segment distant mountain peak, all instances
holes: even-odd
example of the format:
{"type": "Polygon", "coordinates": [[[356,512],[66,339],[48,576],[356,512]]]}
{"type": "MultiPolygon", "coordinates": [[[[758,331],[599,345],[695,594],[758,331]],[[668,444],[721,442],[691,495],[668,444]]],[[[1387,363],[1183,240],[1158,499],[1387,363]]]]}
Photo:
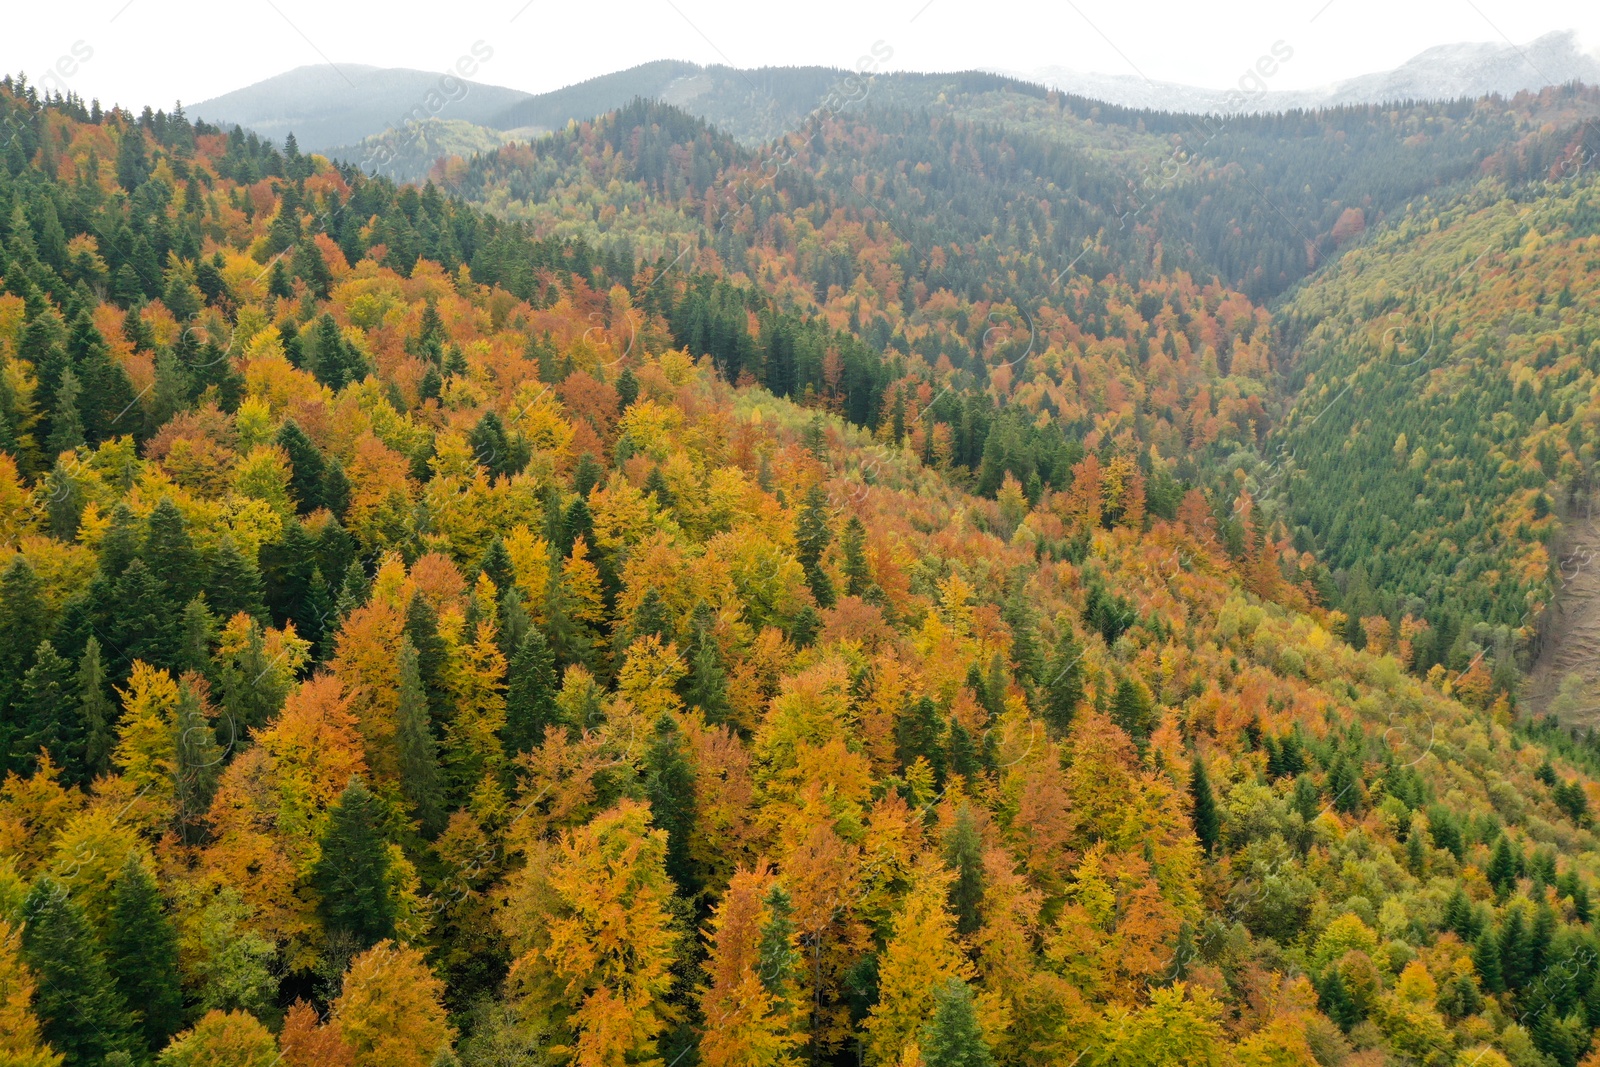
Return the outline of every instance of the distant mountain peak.
{"type": "Polygon", "coordinates": [[[1056,65],[1029,72],[1005,72],[1065,92],[1128,107],[1191,113],[1245,112],[1252,113],[1406,101],[1444,100],[1511,94],[1572,82],[1600,84],[1600,56],[1584,48],[1576,30],[1558,30],[1521,45],[1498,42],[1462,42],[1429,47],[1392,70],[1364,74],[1310,90],[1272,89],[1270,79],[1230,88],[1209,88],[1148,80],[1139,76],[1076,71],[1056,65]]]}

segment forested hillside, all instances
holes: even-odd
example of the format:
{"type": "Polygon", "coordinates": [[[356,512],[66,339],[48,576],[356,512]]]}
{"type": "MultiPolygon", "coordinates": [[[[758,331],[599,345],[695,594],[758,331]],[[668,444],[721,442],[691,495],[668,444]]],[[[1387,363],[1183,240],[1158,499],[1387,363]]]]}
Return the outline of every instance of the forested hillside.
{"type": "Polygon", "coordinates": [[[1596,445],[1595,374],[1600,356],[1595,272],[1600,269],[1600,194],[1587,166],[1600,137],[1586,128],[1553,142],[1566,151],[1532,164],[1551,180],[1532,184],[1493,178],[1463,198],[1426,204],[1310,282],[1280,309],[1279,324],[1295,403],[1274,443],[1280,469],[1268,475],[1291,523],[1315,541],[1328,564],[1340,571],[1343,603],[1353,617],[1377,618],[1384,629],[1403,616],[1430,621],[1426,661],[1459,673],[1484,657],[1506,678],[1531,659],[1543,614],[1560,587],[1589,561],[1562,558],[1562,520],[1589,516],[1596,445]],[[1345,486],[1337,495],[1316,491],[1333,480],[1345,486]]]}
{"type": "MultiPolygon", "coordinates": [[[[994,241],[996,282],[959,274],[985,246],[975,217],[942,293],[877,213],[786,202],[790,190],[827,187],[795,168],[736,205],[744,267],[708,240],[686,269],[667,252],[568,238],[240,134],[38,97],[0,82],[0,534],[0,1051],[13,1064],[322,1065],[565,1064],[1175,1065],[1578,1064],[1600,1023],[1600,942],[1593,928],[1600,743],[1521,716],[1484,675],[1416,677],[1416,632],[1373,633],[1353,649],[1343,615],[1318,605],[1319,566],[1264,521],[1248,489],[1208,500],[1198,486],[1230,451],[1259,447],[1271,317],[1242,292],[1173,264],[1119,278],[1068,276],[1046,303],[1008,276],[1038,255],[994,241]]],[[[697,124],[602,144],[623,115],[541,146],[664,187],[750,158],[697,124]]],[[[919,118],[919,138],[967,135],[919,118]]]]}

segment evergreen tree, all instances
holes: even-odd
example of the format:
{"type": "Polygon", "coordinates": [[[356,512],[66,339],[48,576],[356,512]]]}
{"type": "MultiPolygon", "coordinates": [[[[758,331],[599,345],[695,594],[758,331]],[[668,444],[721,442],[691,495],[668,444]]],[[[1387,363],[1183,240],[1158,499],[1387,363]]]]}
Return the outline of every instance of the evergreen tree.
{"type": "Polygon", "coordinates": [[[1531,961],[1531,943],[1521,908],[1512,907],[1509,911],[1499,931],[1498,942],[1501,974],[1506,987],[1512,990],[1521,990],[1530,975],[1531,961]]]}
{"type": "Polygon", "coordinates": [[[950,906],[957,919],[957,931],[965,937],[979,929],[980,911],[985,890],[985,875],[983,863],[983,845],[976,813],[972,805],[964,802],[958,807],[953,825],[944,837],[944,864],[957,875],[949,887],[950,906]]]}
{"type": "Polygon", "coordinates": [[[240,612],[260,620],[267,618],[263,600],[261,575],[256,563],[240,552],[231,536],[225,534],[220,540],[213,559],[206,584],[207,599],[218,618],[225,622],[240,612]]]}
{"type": "Polygon", "coordinates": [[[775,999],[774,1014],[782,1014],[785,1008],[791,1007],[802,958],[793,941],[796,933],[791,898],[781,884],[774,882],[763,901],[769,917],[762,927],[758,950],[759,974],[763,987],[775,999]]]}
{"type": "Polygon", "coordinates": [[[1325,1014],[1342,1028],[1347,1031],[1361,1020],[1361,1014],[1356,1004],[1350,995],[1343,977],[1336,966],[1331,966],[1318,987],[1319,1004],[1325,1014]]]}
{"type": "Polygon", "coordinates": [[[174,809],[174,821],[180,837],[187,845],[199,844],[204,837],[207,817],[220,773],[224,752],[218,745],[200,693],[192,676],[186,676],[180,688],[175,717],[177,734],[174,809]]]}
{"type": "Polygon", "coordinates": [[[667,832],[666,871],[686,898],[694,899],[700,885],[690,856],[690,841],[695,829],[696,819],[693,769],[685,753],[681,732],[672,716],[664,713],[656,720],[654,737],[645,755],[644,766],[644,789],[651,806],[652,823],[667,832]]]}
{"type": "Polygon", "coordinates": [[[824,608],[832,607],[835,596],[831,581],[821,567],[821,558],[833,538],[827,510],[827,496],[820,484],[815,484],[808,490],[797,521],[796,538],[799,559],[818,605],[824,608]]]}
{"type": "Polygon", "coordinates": [[[1197,839],[1208,854],[1213,852],[1220,836],[1220,817],[1215,798],[1203,760],[1196,753],[1191,765],[1190,793],[1192,801],[1192,821],[1197,839]]]}
{"type": "Polygon", "coordinates": [[[726,721],[731,711],[727,696],[727,677],[721,650],[712,633],[714,615],[709,606],[702,601],[697,605],[691,622],[692,632],[689,650],[689,672],[685,680],[684,696],[689,705],[700,709],[707,722],[715,725],[726,721]]]}
{"type": "Polygon", "coordinates": [[[297,511],[303,515],[324,506],[324,486],[327,468],[320,451],[291,417],[285,420],[275,438],[276,443],[283,448],[289,459],[290,467],[289,491],[296,504],[297,511]]]}
{"type": "Polygon", "coordinates": [[[175,603],[186,604],[199,591],[203,572],[200,556],[188,535],[186,522],[170,498],[164,496],[151,513],[142,558],[154,577],[164,582],[171,598],[175,603]]]}
{"type": "Polygon", "coordinates": [[[152,1052],[160,1051],[183,1025],[183,999],[180,981],[177,931],[171,919],[165,914],[157,884],[136,855],[131,854],[112,884],[111,905],[106,927],[105,944],[108,969],[119,993],[127,1004],[136,1007],[146,1047],[152,1052]]]}
{"type": "Polygon", "coordinates": [[[395,907],[388,882],[390,859],[387,843],[382,834],[383,815],[380,801],[358,777],[353,777],[331,809],[328,824],[320,843],[320,854],[312,873],[312,881],[320,896],[319,912],[328,935],[347,938],[356,951],[362,951],[394,935],[395,907]]]}
{"type": "Polygon", "coordinates": [[[146,154],[143,131],[138,126],[127,125],[120,136],[116,165],[116,179],[126,192],[132,193],[150,177],[150,167],[146,154]]]}
{"type": "Polygon", "coordinates": [[[502,740],[508,755],[530,751],[543,743],[546,729],[560,722],[560,712],[555,700],[559,686],[556,674],[554,655],[543,635],[537,628],[529,627],[510,661],[508,673],[509,682],[506,701],[506,718],[502,740]]]}
{"type": "Polygon", "coordinates": [[[400,685],[396,730],[401,786],[411,809],[411,813],[418,821],[425,836],[434,837],[443,826],[443,801],[438,759],[438,747],[432,731],[426,693],[421,678],[416,650],[409,638],[402,637],[399,659],[400,685]]]}
{"type": "Polygon", "coordinates": [[[935,991],[933,1016],[921,1032],[920,1048],[924,1067],[993,1067],[994,1059],[980,1027],[972,992],[966,983],[957,978],[949,978],[943,987],[935,991]]]}
{"type": "Polygon", "coordinates": [[[370,591],[370,581],[360,560],[352,559],[342,578],[335,606],[335,614],[342,621],[367,601],[370,591]]]}
{"type": "Polygon", "coordinates": [[[846,523],[840,542],[843,559],[843,571],[846,583],[845,595],[871,600],[876,588],[865,552],[866,538],[866,529],[858,516],[852,515],[846,523]]]}
{"type": "Polygon", "coordinates": [[[515,587],[515,575],[513,563],[502,539],[497,534],[491,542],[478,563],[478,570],[489,577],[496,587],[502,593],[515,587]]]}
{"type": "Polygon", "coordinates": [[[79,413],[78,400],[81,389],[78,379],[71,369],[67,367],[62,373],[56,392],[55,406],[51,418],[51,428],[46,447],[51,455],[58,455],[62,452],[74,450],[86,442],[82,420],[79,413]]]}
{"type": "Polygon", "coordinates": [[[1147,742],[1154,726],[1152,706],[1142,686],[1135,679],[1124,677],[1118,684],[1112,699],[1110,713],[1111,720],[1122,729],[1141,747],[1147,742]]]}
{"type": "Polygon", "coordinates": [[[91,635],[79,660],[75,681],[75,698],[79,716],[79,728],[84,740],[80,776],[86,781],[107,773],[115,741],[114,728],[116,710],[106,691],[107,682],[98,639],[91,635]]]}
{"type": "Polygon", "coordinates": [[[920,698],[897,720],[895,729],[896,755],[902,767],[909,768],[919,756],[926,759],[934,771],[936,784],[942,786],[944,779],[944,747],[941,742],[944,724],[932,699],[925,696],[920,698]]]}
{"type": "Polygon", "coordinates": [[[22,943],[24,960],[37,978],[33,1005],[50,1046],[64,1057],[64,1067],[89,1067],[107,1062],[112,1055],[129,1053],[133,1047],[128,1006],[117,990],[100,947],[81,907],[71,898],[64,885],[47,873],[36,880],[22,904],[22,943]]]}
{"type": "Polygon", "coordinates": [[[45,617],[42,583],[24,555],[16,552],[0,577],[0,714],[19,697],[25,672],[32,663],[32,654],[38,644],[37,638],[41,619],[45,617]]]}
{"type": "Polygon", "coordinates": [[[24,675],[15,718],[20,736],[11,748],[11,763],[19,770],[31,769],[42,749],[48,751],[51,761],[70,770],[78,766],[82,747],[81,724],[70,700],[73,684],[73,668],[71,663],[59,655],[50,641],[44,640],[35,649],[33,664],[24,675]]]}
{"type": "Polygon", "coordinates": [[[1503,834],[1497,842],[1486,872],[1487,879],[1502,899],[1515,888],[1517,876],[1517,865],[1508,840],[1503,834]]]}
{"type": "Polygon", "coordinates": [[[216,617],[210,611],[203,595],[196,595],[185,607],[179,622],[175,666],[178,672],[191,672],[204,676],[209,675],[211,668],[212,647],[215,643],[218,629],[216,617]]]}
{"type": "Polygon", "coordinates": [[[1084,695],[1083,674],[1083,649],[1074,639],[1071,631],[1066,631],[1058,643],[1055,655],[1048,666],[1048,676],[1043,685],[1043,717],[1056,735],[1064,736],[1070,727],[1077,708],[1084,695]]]}
{"type": "Polygon", "coordinates": [[[1490,930],[1485,928],[1480,933],[1474,944],[1472,954],[1473,962],[1483,989],[1491,993],[1505,992],[1507,988],[1502,967],[1500,947],[1490,930]]]}
{"type": "Polygon", "coordinates": [[[83,310],[74,318],[68,338],[68,347],[82,391],[79,401],[79,409],[88,443],[96,444],[116,436],[133,432],[140,420],[132,411],[137,399],[131,383],[121,364],[113,360],[106,342],[87,311],[83,310]]]}
{"type": "Polygon", "coordinates": [[[110,627],[110,637],[126,660],[141,659],[154,665],[169,666],[174,660],[176,608],[164,585],[148,568],[143,560],[135,558],[126,568],[113,587],[110,627]]]}

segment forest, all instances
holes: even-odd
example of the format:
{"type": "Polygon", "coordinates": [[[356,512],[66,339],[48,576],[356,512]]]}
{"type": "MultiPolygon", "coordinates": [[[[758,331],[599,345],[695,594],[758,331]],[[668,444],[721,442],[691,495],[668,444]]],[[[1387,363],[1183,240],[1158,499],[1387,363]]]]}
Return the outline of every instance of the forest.
{"type": "Polygon", "coordinates": [[[1416,162],[1356,223],[1309,192],[1298,211],[1336,261],[1321,267],[1255,212],[1237,162],[1218,156],[1141,208],[1117,183],[1175,132],[1147,113],[1102,137],[1066,98],[982,99],[990,117],[885,111],[817,118],[817,137],[756,151],[673,109],[645,102],[493,156],[443,161],[421,188],[167,111],[110,111],[5,79],[0,96],[0,1063],[251,1067],[959,1065],[1594,1067],[1600,1018],[1600,936],[1595,929],[1600,737],[1518,702],[1518,631],[1551,588],[1551,537],[1589,483],[1595,182],[1558,162],[1586,134],[1556,121],[1594,103],[1581,89],[1488,104],[1253,120],[1229,134],[1244,147],[1287,141],[1279,184],[1367,130],[1349,174],[1402,143],[1416,162]],[[1075,212],[1095,225],[1093,270],[1050,269],[1075,212]],[[1383,520],[1405,505],[1424,513],[1427,539],[1383,520]],[[1040,107],[1084,127],[1051,142],[1040,107]]]}

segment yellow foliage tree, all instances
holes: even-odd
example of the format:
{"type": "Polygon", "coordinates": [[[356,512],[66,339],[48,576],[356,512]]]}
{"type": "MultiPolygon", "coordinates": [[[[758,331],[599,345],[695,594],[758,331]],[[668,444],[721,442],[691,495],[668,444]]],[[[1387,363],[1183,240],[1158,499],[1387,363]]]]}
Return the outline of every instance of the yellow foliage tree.
{"type": "Polygon", "coordinates": [[[864,1025],[867,1062],[875,1064],[895,1064],[929,1019],[935,1005],[934,992],[952,978],[968,982],[976,973],[957,940],[955,921],[945,905],[952,876],[932,856],[926,856],[917,864],[900,914],[894,920],[893,931],[879,961],[879,999],[864,1025]]]}
{"type": "Polygon", "coordinates": [[[442,1003],[444,984],[433,974],[419,950],[385,940],[353,959],[344,977],[342,991],[332,1007],[337,1029],[353,1052],[360,1067],[430,1067],[441,1050],[446,1049],[455,1036],[442,1003]]]}
{"type": "Polygon", "coordinates": [[[21,958],[19,930],[0,919],[0,1063],[8,1067],[58,1067],[63,1057],[53,1052],[41,1037],[39,1024],[30,1010],[36,981],[21,958]]]}
{"type": "Polygon", "coordinates": [[[583,826],[565,833],[558,845],[537,849],[512,884],[502,924],[515,953],[508,981],[521,1014],[551,1028],[559,1041],[549,1049],[559,1061],[579,1067],[621,1067],[625,1064],[659,1065],[655,1040],[678,1014],[666,999],[674,981],[671,972],[676,935],[669,911],[672,886],[665,872],[667,833],[651,827],[648,806],[627,799],[583,826]]]}

